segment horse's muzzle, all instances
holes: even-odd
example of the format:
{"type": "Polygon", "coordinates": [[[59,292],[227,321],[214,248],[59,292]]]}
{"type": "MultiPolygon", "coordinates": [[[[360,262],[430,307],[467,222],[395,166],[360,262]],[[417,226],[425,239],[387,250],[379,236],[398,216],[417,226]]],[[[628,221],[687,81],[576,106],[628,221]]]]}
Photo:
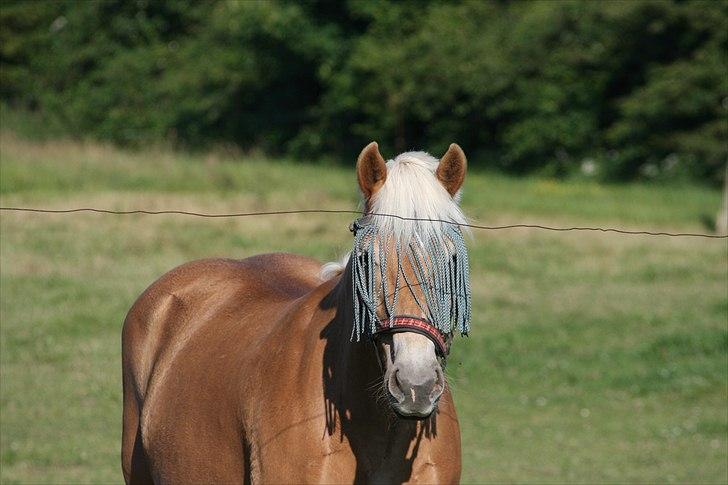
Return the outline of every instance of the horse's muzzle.
{"type": "Polygon", "coordinates": [[[387,388],[393,408],[400,416],[418,418],[426,418],[433,412],[444,389],[444,377],[441,369],[437,367],[428,376],[423,376],[422,372],[416,373],[409,373],[397,368],[391,371],[387,384],[387,388]]]}

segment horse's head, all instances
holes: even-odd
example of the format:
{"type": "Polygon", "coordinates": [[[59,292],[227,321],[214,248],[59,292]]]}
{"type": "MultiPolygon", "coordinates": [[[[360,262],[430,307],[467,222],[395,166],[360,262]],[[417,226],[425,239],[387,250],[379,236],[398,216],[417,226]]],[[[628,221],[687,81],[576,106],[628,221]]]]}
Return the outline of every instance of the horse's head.
{"type": "Polygon", "coordinates": [[[432,414],[445,387],[444,367],[454,329],[467,334],[470,317],[470,303],[467,254],[459,225],[465,222],[456,200],[466,172],[466,158],[459,146],[453,144],[440,161],[422,152],[405,153],[386,163],[379,152],[377,144],[373,142],[362,151],[357,162],[357,177],[365,202],[365,215],[353,224],[355,243],[351,258],[355,318],[354,339],[366,334],[373,338],[382,370],[384,390],[394,410],[400,415],[423,418],[432,414]]]}

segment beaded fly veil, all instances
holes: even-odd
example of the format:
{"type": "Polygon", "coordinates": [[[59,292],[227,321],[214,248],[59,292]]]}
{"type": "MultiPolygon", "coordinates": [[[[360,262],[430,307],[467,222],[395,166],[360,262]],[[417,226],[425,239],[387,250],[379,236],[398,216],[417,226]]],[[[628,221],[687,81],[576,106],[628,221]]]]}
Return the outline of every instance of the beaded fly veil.
{"type": "Polygon", "coordinates": [[[423,152],[407,152],[387,163],[387,179],[382,187],[369,202],[367,213],[353,224],[354,244],[350,258],[354,301],[354,326],[351,339],[360,340],[362,335],[373,335],[382,325],[377,316],[377,305],[383,305],[389,318],[397,316],[398,301],[401,291],[411,291],[417,305],[429,324],[444,335],[452,334],[456,328],[462,334],[468,334],[471,311],[469,280],[468,257],[460,224],[465,224],[465,219],[457,203],[458,197],[451,197],[434,175],[439,160],[423,152]],[[396,275],[393,284],[388,283],[388,265],[396,264],[396,275]],[[412,268],[409,277],[405,268],[412,268]]]}

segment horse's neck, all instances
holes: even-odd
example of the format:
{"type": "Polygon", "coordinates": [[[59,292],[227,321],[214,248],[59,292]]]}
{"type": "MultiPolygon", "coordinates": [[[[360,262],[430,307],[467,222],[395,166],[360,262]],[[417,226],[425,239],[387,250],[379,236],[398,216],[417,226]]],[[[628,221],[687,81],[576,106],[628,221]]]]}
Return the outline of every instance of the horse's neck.
{"type": "Polygon", "coordinates": [[[405,455],[410,443],[416,436],[418,425],[413,421],[406,421],[395,416],[385,396],[382,381],[382,370],[377,359],[376,348],[370,342],[351,340],[353,320],[351,276],[348,266],[340,281],[331,293],[330,308],[335,306],[335,316],[328,323],[321,336],[326,340],[323,358],[323,380],[326,405],[327,432],[340,442],[339,435],[345,436],[358,460],[364,464],[369,473],[375,473],[384,465],[394,470],[396,463],[390,463],[391,457],[400,458],[405,455]]]}
{"type": "Polygon", "coordinates": [[[376,389],[381,386],[382,372],[378,362],[374,345],[368,341],[352,341],[353,317],[353,294],[351,282],[350,268],[348,266],[335,289],[335,298],[336,314],[330,324],[330,331],[324,358],[324,365],[329,368],[335,391],[338,395],[342,405],[349,408],[354,404],[368,406],[370,412],[376,413],[380,407],[376,401],[376,389]]]}
{"type": "Polygon", "coordinates": [[[339,282],[331,293],[332,304],[335,308],[335,315],[324,331],[326,342],[323,361],[324,365],[324,391],[328,402],[335,404],[340,417],[353,422],[357,420],[372,425],[381,425],[389,429],[396,418],[388,403],[382,383],[383,371],[378,360],[376,347],[364,336],[361,341],[352,340],[353,318],[353,293],[351,279],[350,266],[347,266],[339,282]]]}

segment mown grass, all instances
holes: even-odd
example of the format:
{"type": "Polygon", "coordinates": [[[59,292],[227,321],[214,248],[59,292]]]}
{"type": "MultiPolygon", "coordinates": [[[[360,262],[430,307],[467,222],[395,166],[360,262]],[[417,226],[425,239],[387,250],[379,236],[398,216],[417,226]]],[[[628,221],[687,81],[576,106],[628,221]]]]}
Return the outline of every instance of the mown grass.
{"type": "MultiPolygon", "coordinates": [[[[456,340],[448,369],[463,429],[463,482],[661,482],[724,483],[728,481],[728,246],[725,240],[651,238],[587,233],[556,234],[533,230],[477,232],[470,243],[475,307],[472,337],[456,340]]],[[[339,256],[350,244],[347,215],[316,215],[204,220],[180,216],[49,215],[4,213],[0,219],[0,424],[1,482],[120,482],[119,453],[121,394],[119,333],[124,314],[137,295],[164,271],[191,259],[213,256],[244,257],[263,251],[292,251],[327,260],[339,256]]],[[[0,136],[0,202],[5,206],[81,207],[175,209],[221,212],[311,207],[352,208],[357,203],[352,167],[346,168],[251,159],[227,154],[184,155],[162,150],[129,153],[100,145],[53,141],[30,143],[4,132],[0,136]]],[[[719,206],[721,194],[699,187],[612,186],[533,179],[519,180],[475,172],[467,180],[463,206],[472,217],[483,223],[539,222],[669,230],[704,231],[702,220],[713,217],[719,206]]]]}

